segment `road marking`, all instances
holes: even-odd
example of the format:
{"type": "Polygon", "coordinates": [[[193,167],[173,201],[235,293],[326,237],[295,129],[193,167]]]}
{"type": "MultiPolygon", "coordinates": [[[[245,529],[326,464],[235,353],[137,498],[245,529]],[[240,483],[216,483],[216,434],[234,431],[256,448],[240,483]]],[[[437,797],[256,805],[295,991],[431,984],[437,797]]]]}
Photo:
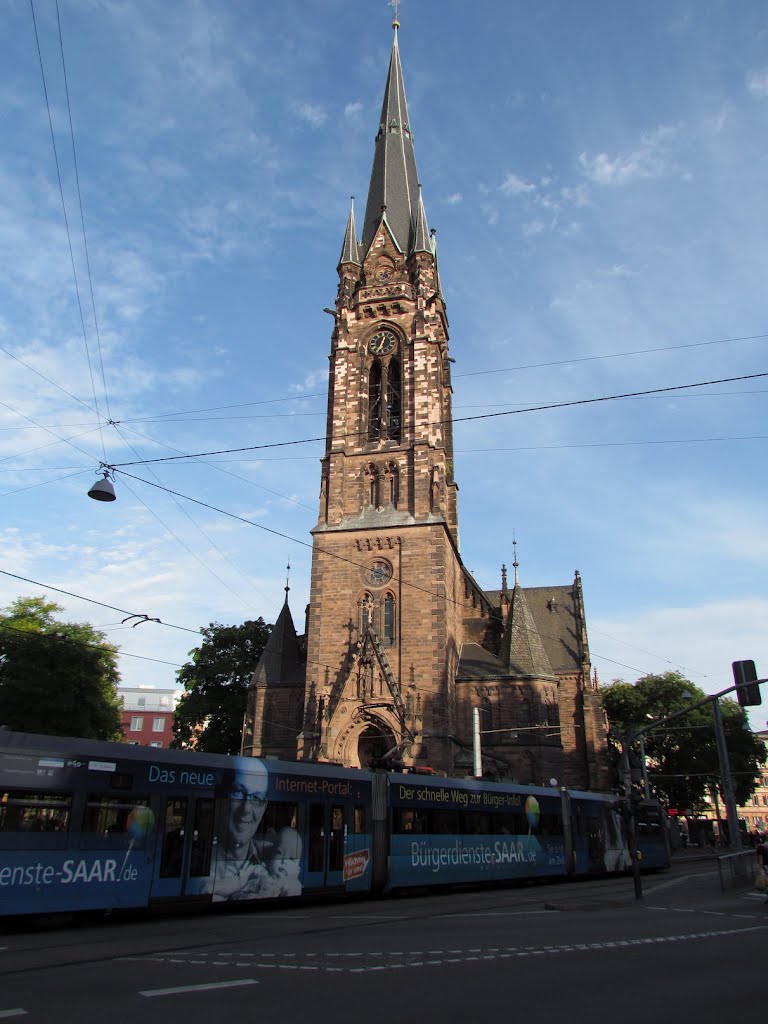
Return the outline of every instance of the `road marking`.
{"type": "Polygon", "coordinates": [[[139,991],[139,995],[149,998],[154,997],[221,989],[250,985],[254,985],[260,983],[255,979],[243,979],[239,980],[188,986],[181,986],[159,989],[139,991]]]}
{"type": "Polygon", "coordinates": [[[5,1019],[14,1017],[18,1017],[23,1015],[27,1015],[27,1011],[22,1008],[13,1008],[15,1009],[0,1010],[0,1019],[5,1019]]]}
{"type": "MultiPolygon", "coordinates": [[[[629,939],[602,940],[591,943],[566,943],[556,946],[550,945],[502,948],[498,947],[436,950],[361,951],[313,953],[255,954],[261,959],[245,961],[246,953],[231,954],[239,959],[227,961],[210,959],[202,961],[212,966],[216,964],[257,969],[346,973],[367,973],[378,971],[486,961],[517,959],[589,951],[617,950],[621,948],[656,945],[664,943],[684,943],[703,939],[720,938],[768,929],[768,923],[749,926],[629,939]],[[330,966],[341,959],[343,966],[330,966]],[[312,964],[300,962],[312,959],[312,964]]],[[[122,960],[199,964],[206,954],[197,954],[181,961],[177,952],[164,955],[155,954],[144,957],[116,958],[122,960]]],[[[256,983],[252,978],[240,981],[160,990],[154,990],[152,994],[166,994],[235,985],[256,983]]],[[[743,915],[747,920],[754,921],[756,915],[743,915]]]]}

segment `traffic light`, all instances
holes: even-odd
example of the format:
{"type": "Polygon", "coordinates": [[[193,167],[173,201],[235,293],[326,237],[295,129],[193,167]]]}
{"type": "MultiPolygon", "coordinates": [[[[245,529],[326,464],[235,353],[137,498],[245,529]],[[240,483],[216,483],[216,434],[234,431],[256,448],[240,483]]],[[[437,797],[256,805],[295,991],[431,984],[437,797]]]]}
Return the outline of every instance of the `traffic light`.
{"type": "Polygon", "coordinates": [[[757,674],[754,660],[741,660],[732,663],[733,674],[739,703],[742,707],[760,705],[761,701],[760,685],[756,682],[757,674]]]}

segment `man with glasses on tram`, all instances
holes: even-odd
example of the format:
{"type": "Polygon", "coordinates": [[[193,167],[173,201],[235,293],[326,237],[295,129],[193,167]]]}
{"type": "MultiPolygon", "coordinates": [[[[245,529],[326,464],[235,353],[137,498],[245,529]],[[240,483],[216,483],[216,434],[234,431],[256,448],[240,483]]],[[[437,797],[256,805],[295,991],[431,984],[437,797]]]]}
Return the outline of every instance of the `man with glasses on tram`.
{"type": "Polygon", "coordinates": [[[229,796],[226,834],[219,846],[216,865],[208,886],[213,895],[213,901],[233,901],[299,895],[302,890],[300,876],[301,842],[297,829],[285,827],[275,832],[258,831],[267,807],[268,774],[261,760],[249,758],[247,766],[237,767],[233,788],[229,796]]]}

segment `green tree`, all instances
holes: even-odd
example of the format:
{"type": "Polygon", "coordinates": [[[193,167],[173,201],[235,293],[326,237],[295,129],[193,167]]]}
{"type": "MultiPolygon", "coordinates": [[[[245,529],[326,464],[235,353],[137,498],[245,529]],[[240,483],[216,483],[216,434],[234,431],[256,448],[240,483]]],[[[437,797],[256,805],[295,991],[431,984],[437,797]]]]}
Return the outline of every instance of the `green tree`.
{"type": "MultiPolygon", "coordinates": [[[[655,795],[666,805],[683,809],[699,809],[714,786],[722,792],[711,702],[645,734],[645,748],[650,786],[655,795]]],[[[604,707],[609,720],[617,761],[621,738],[634,728],[650,725],[652,719],[661,719],[706,698],[707,694],[677,672],[669,672],[659,675],[646,675],[633,684],[618,680],[603,690],[604,707]]],[[[755,789],[766,754],[765,744],[749,729],[744,711],[736,701],[725,698],[720,701],[724,731],[737,803],[743,804],[755,789]]],[[[632,754],[636,764],[640,768],[636,747],[632,754]]]]}
{"type": "Polygon", "coordinates": [[[272,629],[260,616],[256,621],[247,621],[239,626],[224,626],[215,622],[201,630],[204,638],[201,646],[189,652],[191,659],[177,672],[177,681],[186,689],[177,705],[174,717],[174,747],[191,747],[201,751],[231,754],[239,753],[247,696],[247,686],[272,629]]]}
{"type": "Polygon", "coordinates": [[[19,598],[0,612],[0,725],[20,731],[108,740],[122,739],[121,716],[122,702],[118,694],[117,648],[107,643],[103,634],[86,623],[66,623],[54,617],[64,609],[42,597],[19,598]]]}

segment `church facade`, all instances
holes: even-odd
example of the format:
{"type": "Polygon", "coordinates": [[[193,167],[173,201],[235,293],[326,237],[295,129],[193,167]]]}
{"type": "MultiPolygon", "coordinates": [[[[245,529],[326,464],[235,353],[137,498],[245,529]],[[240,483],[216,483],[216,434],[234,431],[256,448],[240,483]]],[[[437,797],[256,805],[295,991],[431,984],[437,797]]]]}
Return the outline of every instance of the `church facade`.
{"type": "Polygon", "coordinates": [[[400,765],[462,775],[471,774],[478,747],[485,776],[597,790],[610,788],[605,717],[596,678],[592,676],[581,579],[551,587],[521,587],[514,550],[512,580],[502,565],[498,590],[484,590],[463,565],[459,544],[458,488],[454,475],[451,367],[447,318],[434,234],[429,228],[417,171],[395,23],[395,35],[379,123],[361,234],[350,209],[340,257],[330,356],[326,442],[321,468],[319,517],[314,528],[310,599],[302,636],[296,633],[287,598],[250,684],[242,753],[338,763],[349,766],[400,765]]]}

